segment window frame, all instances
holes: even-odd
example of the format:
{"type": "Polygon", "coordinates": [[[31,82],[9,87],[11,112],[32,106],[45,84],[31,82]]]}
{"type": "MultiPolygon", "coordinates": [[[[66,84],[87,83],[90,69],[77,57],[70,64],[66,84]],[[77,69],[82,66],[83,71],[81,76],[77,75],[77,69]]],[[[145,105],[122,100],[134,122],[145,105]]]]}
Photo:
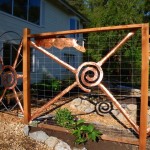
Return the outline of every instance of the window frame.
{"type": "MultiPolygon", "coordinates": [[[[79,19],[75,17],[71,17],[69,21],[70,30],[76,30],[80,29],[80,20],[79,19]]],[[[79,38],[79,34],[70,34],[70,37],[73,38],[78,39],[79,38]]]]}
{"type": "Polygon", "coordinates": [[[35,25],[41,26],[41,23],[43,26],[42,15],[42,11],[43,13],[42,8],[43,4],[43,0],[39,0],[39,17],[37,20],[38,23],[34,22],[29,20],[29,14],[30,16],[29,11],[29,1],[31,0],[27,0],[27,13],[26,11],[27,15],[26,13],[27,17],[26,19],[25,19],[16,15],[14,15],[14,1],[16,0],[12,0],[11,5],[11,9],[12,9],[10,14],[9,12],[2,10],[0,10],[1,11],[8,14],[18,18],[26,21],[34,24],[35,25]],[[38,20],[39,19],[39,22],[38,20]]]}
{"type": "MultiPolygon", "coordinates": [[[[2,46],[3,44],[3,49],[2,53],[3,61],[4,65],[13,65],[14,61],[15,58],[17,54],[17,50],[19,46],[19,44],[10,43],[4,42],[3,42],[2,46]],[[11,52],[9,53],[5,50],[5,46],[9,46],[9,48],[7,50],[11,52]],[[8,58],[10,60],[4,60],[8,58]],[[3,53],[7,52],[6,53],[6,54],[3,53]],[[4,56],[8,55],[7,56],[7,57],[4,56]],[[9,64],[6,63],[7,61],[8,63],[9,64]]],[[[17,67],[16,68],[17,73],[18,72],[22,72],[23,70],[23,60],[21,59],[24,59],[20,56],[21,57],[17,59],[19,59],[18,62],[19,63],[17,67]]]]}

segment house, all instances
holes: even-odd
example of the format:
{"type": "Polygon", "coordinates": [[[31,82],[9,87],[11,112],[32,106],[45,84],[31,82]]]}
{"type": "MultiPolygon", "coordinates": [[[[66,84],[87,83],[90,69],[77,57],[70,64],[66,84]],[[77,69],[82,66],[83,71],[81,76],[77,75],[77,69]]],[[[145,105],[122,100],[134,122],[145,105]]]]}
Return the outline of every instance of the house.
{"type": "MultiPolygon", "coordinates": [[[[85,17],[72,7],[64,0],[6,0],[0,0],[0,54],[2,57],[5,65],[9,65],[13,64],[16,55],[16,51],[21,40],[24,28],[29,28],[32,34],[37,33],[49,32],[69,30],[78,29],[83,28],[88,21],[86,17],[85,17]]],[[[62,67],[40,52],[31,47],[31,82],[37,82],[41,80],[43,76],[47,76],[54,77],[60,79],[68,78],[71,75],[67,69],[62,67]]],[[[62,50],[53,47],[47,50],[59,58],[76,68],[82,63],[82,53],[78,51],[74,48],[65,48],[62,50]]],[[[82,46],[83,40],[83,34],[78,34],[76,35],[67,35],[70,37],[77,39],[78,43],[82,46]]],[[[20,73],[22,72],[22,58],[20,54],[19,58],[19,62],[16,69],[17,72],[20,73]]]]}

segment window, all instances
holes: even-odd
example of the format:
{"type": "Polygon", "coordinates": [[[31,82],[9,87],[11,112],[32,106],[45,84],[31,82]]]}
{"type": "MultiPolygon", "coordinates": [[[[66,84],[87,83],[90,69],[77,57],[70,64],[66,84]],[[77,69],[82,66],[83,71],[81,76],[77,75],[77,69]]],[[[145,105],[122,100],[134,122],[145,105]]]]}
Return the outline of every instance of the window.
{"type": "Polygon", "coordinates": [[[27,0],[14,0],[13,11],[13,15],[23,19],[26,20],[27,20],[27,0]]]}
{"type": "MultiPolygon", "coordinates": [[[[80,24],[79,20],[75,19],[76,18],[71,18],[70,21],[70,30],[75,30],[80,28],[80,24]]],[[[70,37],[78,39],[79,38],[79,34],[71,34],[70,37]]]]}
{"type": "MultiPolygon", "coordinates": [[[[4,65],[10,65],[12,66],[16,58],[18,50],[19,45],[15,44],[5,43],[3,45],[3,61],[4,65]]],[[[30,61],[31,63],[30,66],[31,64],[30,68],[32,72],[35,72],[35,49],[31,48],[30,51],[31,52],[30,55],[30,61]]],[[[16,69],[17,72],[22,72],[23,70],[22,50],[21,51],[21,52],[18,59],[16,69]]]]}
{"type": "Polygon", "coordinates": [[[12,0],[0,0],[0,10],[6,12],[10,14],[12,13],[12,0]]]}
{"type": "MultiPolygon", "coordinates": [[[[5,43],[3,45],[3,59],[4,65],[13,65],[14,61],[15,61],[19,45],[15,44],[5,43]]],[[[20,54],[18,60],[16,70],[18,72],[22,72],[22,64],[23,66],[22,61],[22,54],[20,54]]]]}
{"type": "Polygon", "coordinates": [[[29,10],[28,21],[30,21],[31,22],[39,25],[40,23],[40,0],[29,0],[29,10]]]}
{"type": "Polygon", "coordinates": [[[35,24],[40,25],[40,6],[41,0],[1,0],[0,3],[0,10],[13,15],[22,19],[26,20],[35,24]]]}

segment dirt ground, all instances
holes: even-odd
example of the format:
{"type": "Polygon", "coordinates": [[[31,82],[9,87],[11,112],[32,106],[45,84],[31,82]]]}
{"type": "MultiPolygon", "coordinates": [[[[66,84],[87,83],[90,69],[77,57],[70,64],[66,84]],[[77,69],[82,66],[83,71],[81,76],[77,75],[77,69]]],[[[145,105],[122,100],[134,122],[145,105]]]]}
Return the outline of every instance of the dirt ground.
{"type": "MultiPolygon", "coordinates": [[[[25,124],[23,124],[23,120],[15,116],[3,113],[0,113],[0,150],[51,150],[51,149],[47,147],[48,146],[44,144],[36,141],[24,135],[23,130],[23,126],[24,128],[25,124]]],[[[62,140],[67,143],[72,147],[79,147],[77,148],[86,147],[87,149],[88,150],[121,150],[138,150],[138,148],[128,144],[120,144],[120,143],[104,141],[100,140],[97,142],[88,141],[85,145],[76,145],[74,144],[75,138],[73,135],[66,133],[52,130],[32,127],[31,129],[31,133],[32,132],[36,130],[42,130],[46,132],[49,136],[54,136],[62,140]]]]}
{"type": "MultiPolygon", "coordinates": [[[[30,138],[25,136],[23,132],[23,127],[25,126],[22,119],[15,116],[3,113],[0,113],[0,150],[51,150],[44,144],[31,139],[30,138]]],[[[105,131],[109,132],[109,134],[113,134],[118,135],[118,134],[123,135],[123,130],[120,124],[113,119],[112,117],[106,116],[105,119],[103,117],[99,116],[95,113],[91,113],[93,114],[86,114],[88,115],[83,114],[78,115],[77,114],[78,118],[87,120],[90,122],[97,122],[104,126],[105,131]],[[106,126],[112,125],[122,130],[117,131],[115,130],[114,129],[115,133],[112,133],[112,128],[106,128],[106,126]]],[[[138,146],[134,146],[129,144],[124,144],[116,142],[113,142],[100,140],[96,143],[91,141],[88,141],[85,145],[81,145],[78,147],[83,146],[87,148],[87,150],[138,150],[138,146]]],[[[72,147],[76,147],[78,146],[73,144],[75,140],[73,136],[69,134],[52,130],[43,129],[39,128],[34,128],[33,126],[32,131],[37,130],[42,130],[46,132],[49,136],[54,136],[62,140],[67,143],[72,147]]],[[[65,107],[69,108],[68,107],[68,101],[67,104],[65,99],[65,102],[59,102],[54,104],[56,105],[52,105],[50,109],[52,109],[51,113],[54,113],[56,110],[56,108],[60,108],[61,105],[63,109],[65,107]]],[[[70,110],[75,114],[78,112],[74,112],[74,110],[70,110]]],[[[149,146],[147,150],[149,150],[150,148],[149,146]]],[[[126,125],[129,126],[128,122],[126,125]]]]}
{"type": "Polygon", "coordinates": [[[47,145],[46,145],[42,143],[34,141],[36,140],[31,139],[28,137],[24,135],[23,131],[23,127],[25,126],[22,122],[22,120],[11,115],[6,114],[2,113],[0,113],[0,150],[52,150],[48,148],[47,145]]]}

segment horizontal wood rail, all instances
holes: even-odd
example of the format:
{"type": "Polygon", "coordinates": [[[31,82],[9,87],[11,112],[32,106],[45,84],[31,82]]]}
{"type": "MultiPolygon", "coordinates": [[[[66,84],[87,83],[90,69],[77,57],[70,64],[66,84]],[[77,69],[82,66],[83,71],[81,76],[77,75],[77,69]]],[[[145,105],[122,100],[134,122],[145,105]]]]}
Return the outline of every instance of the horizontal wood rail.
{"type": "Polygon", "coordinates": [[[134,24],[130,25],[122,25],[118,26],[104,27],[88,28],[87,29],[71,30],[63,31],[53,32],[49,32],[37,34],[29,34],[28,36],[29,38],[42,37],[40,38],[44,37],[42,38],[49,37],[53,37],[59,35],[75,34],[83,33],[98,32],[106,31],[119,30],[128,30],[133,29],[131,30],[137,29],[142,27],[142,24],[134,24]]]}

